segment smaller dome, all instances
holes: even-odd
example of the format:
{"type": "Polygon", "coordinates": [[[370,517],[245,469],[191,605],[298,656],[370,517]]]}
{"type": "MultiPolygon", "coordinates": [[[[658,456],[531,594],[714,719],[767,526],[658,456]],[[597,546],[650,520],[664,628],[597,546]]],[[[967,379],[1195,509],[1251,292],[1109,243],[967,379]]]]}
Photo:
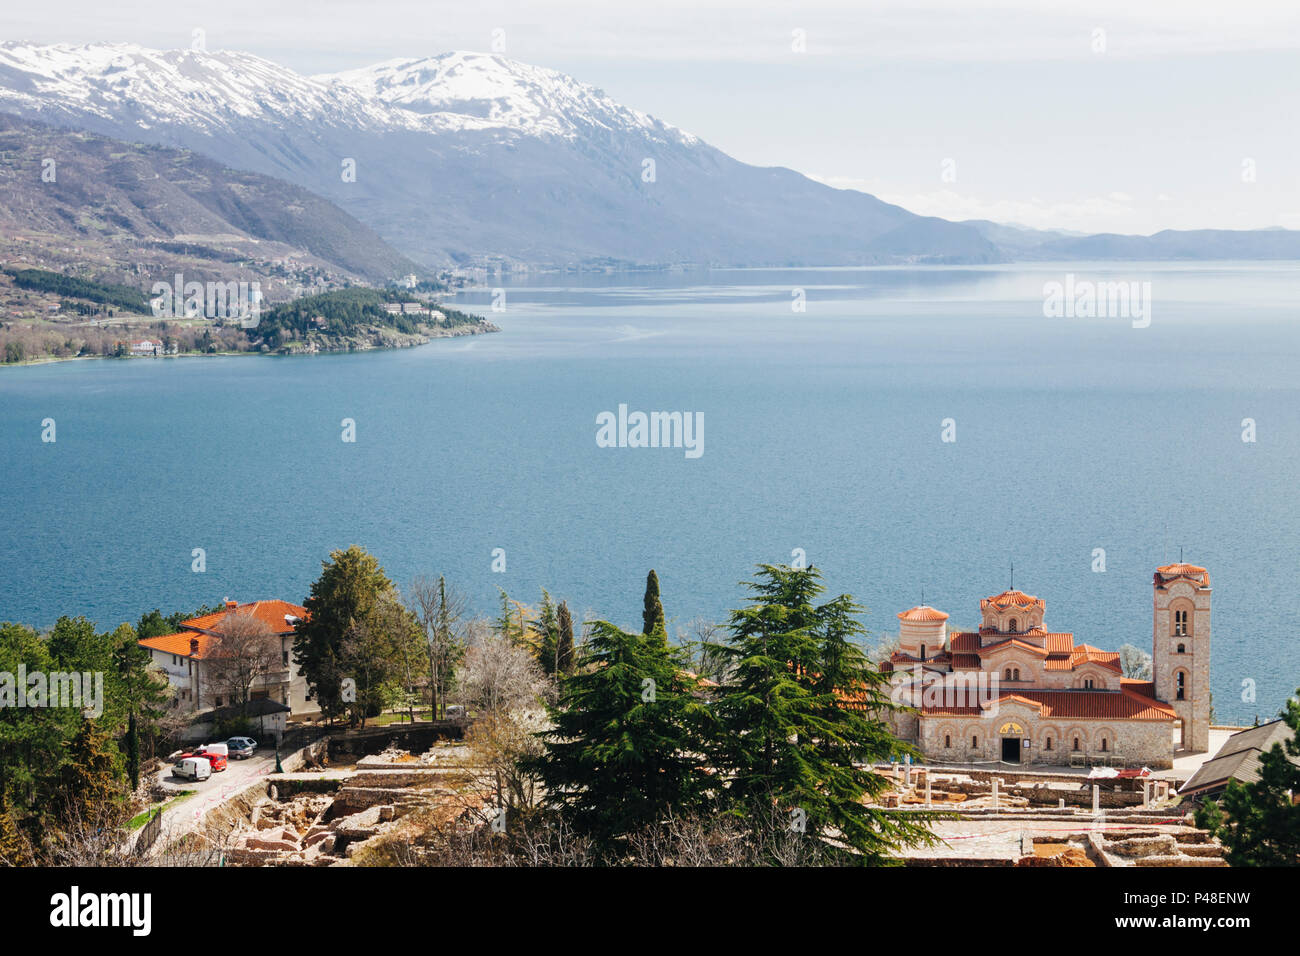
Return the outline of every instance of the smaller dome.
{"type": "Polygon", "coordinates": [[[934,622],[947,620],[950,615],[927,605],[920,605],[906,611],[898,613],[897,617],[902,621],[915,622],[934,622]]]}

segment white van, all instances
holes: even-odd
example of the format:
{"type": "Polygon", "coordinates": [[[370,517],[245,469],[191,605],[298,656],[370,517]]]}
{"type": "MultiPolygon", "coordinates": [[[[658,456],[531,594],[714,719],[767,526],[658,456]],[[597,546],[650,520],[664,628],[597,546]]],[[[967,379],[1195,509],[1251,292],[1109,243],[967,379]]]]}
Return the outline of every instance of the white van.
{"type": "Polygon", "coordinates": [[[204,744],[201,749],[209,753],[218,754],[229,759],[229,748],[228,743],[220,743],[204,744]]]}
{"type": "Polygon", "coordinates": [[[204,758],[194,757],[186,757],[179,761],[173,768],[173,775],[179,778],[197,781],[205,780],[211,777],[212,773],[210,762],[204,758]]]}

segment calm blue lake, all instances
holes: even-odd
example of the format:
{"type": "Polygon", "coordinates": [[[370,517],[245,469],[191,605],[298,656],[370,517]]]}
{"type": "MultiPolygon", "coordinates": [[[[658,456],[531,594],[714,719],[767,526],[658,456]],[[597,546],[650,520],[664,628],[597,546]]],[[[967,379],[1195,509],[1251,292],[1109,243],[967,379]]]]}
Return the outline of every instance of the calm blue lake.
{"type": "Polygon", "coordinates": [[[531,603],[544,587],[579,611],[638,627],[645,571],[657,568],[671,628],[699,617],[718,619],[744,599],[739,583],[757,562],[787,562],[796,547],[823,570],[829,588],[857,596],[876,635],[896,630],[895,614],[925,598],[962,627],[978,622],[978,599],[1014,584],[1047,600],[1047,625],[1109,650],[1128,642],[1150,649],[1152,570],[1179,557],[1209,567],[1214,587],[1213,682],[1218,720],[1269,718],[1300,682],[1296,586],[1300,562],[1300,398],[1297,264],[1070,264],[942,269],[731,271],[670,275],[535,278],[505,287],[505,312],[491,313],[491,290],[459,295],[460,306],[490,315],[502,334],[437,341],[417,350],[298,358],[250,357],[78,362],[0,370],[0,582],[0,617],[45,627],[61,614],[85,614],[107,628],[152,608],[187,609],[224,599],[303,598],[329,550],[358,542],[377,555],[395,582],[444,572],[484,614],[494,610],[498,586],[531,603]],[[1043,286],[1070,273],[1081,279],[1151,281],[1151,325],[1138,329],[1126,318],[1044,318],[1043,286]],[[681,449],[597,447],[596,416],[623,403],[631,410],[703,412],[704,455],[690,460],[681,449]],[[57,443],[41,443],[41,421],[56,419],[57,443]],[[192,549],[206,549],[207,572],[191,572],[192,549]],[[343,418],[356,421],[356,442],[341,441],[343,418]],[[942,420],[955,420],[956,442],[941,441],[942,420]],[[493,549],[505,549],[506,572],[492,572],[493,549]],[[1094,548],[1105,549],[1106,572],[1093,572],[1094,548]],[[1254,419],[1257,441],[1241,441],[1245,418],[1254,419]],[[791,311],[794,289],[806,295],[806,312],[791,311]],[[1255,681],[1257,700],[1243,699],[1243,681],[1255,681]]]}

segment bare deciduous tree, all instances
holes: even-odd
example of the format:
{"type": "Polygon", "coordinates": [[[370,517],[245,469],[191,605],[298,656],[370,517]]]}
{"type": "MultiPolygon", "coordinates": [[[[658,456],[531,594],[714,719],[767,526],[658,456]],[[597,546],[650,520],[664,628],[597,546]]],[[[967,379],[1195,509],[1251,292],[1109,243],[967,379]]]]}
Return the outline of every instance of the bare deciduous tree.
{"type": "Polygon", "coordinates": [[[215,693],[225,696],[245,715],[254,687],[268,684],[271,677],[286,670],[280,640],[266,623],[254,616],[250,609],[226,614],[216,631],[216,639],[205,660],[205,669],[215,693]]]}
{"type": "Polygon", "coordinates": [[[420,575],[410,586],[408,605],[423,629],[428,661],[428,675],[432,717],[436,720],[445,714],[446,697],[454,681],[456,665],[463,654],[466,641],[466,615],[467,603],[464,597],[440,576],[436,579],[420,575]]]}

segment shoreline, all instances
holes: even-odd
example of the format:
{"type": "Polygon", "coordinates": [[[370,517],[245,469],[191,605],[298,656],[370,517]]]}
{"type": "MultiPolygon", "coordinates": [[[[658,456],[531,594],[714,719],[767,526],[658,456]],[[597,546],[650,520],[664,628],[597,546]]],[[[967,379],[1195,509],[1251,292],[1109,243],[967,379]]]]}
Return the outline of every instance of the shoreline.
{"type": "Polygon", "coordinates": [[[435,329],[432,334],[422,333],[416,341],[361,347],[277,349],[265,351],[258,349],[210,352],[189,352],[166,355],[144,356],[81,355],[71,356],[46,356],[14,362],[0,362],[0,369],[32,367],[81,361],[111,361],[193,359],[224,357],[307,357],[325,355],[397,350],[418,347],[429,344],[435,340],[500,332],[501,328],[483,318],[478,324],[458,326],[448,329],[435,329]]]}

